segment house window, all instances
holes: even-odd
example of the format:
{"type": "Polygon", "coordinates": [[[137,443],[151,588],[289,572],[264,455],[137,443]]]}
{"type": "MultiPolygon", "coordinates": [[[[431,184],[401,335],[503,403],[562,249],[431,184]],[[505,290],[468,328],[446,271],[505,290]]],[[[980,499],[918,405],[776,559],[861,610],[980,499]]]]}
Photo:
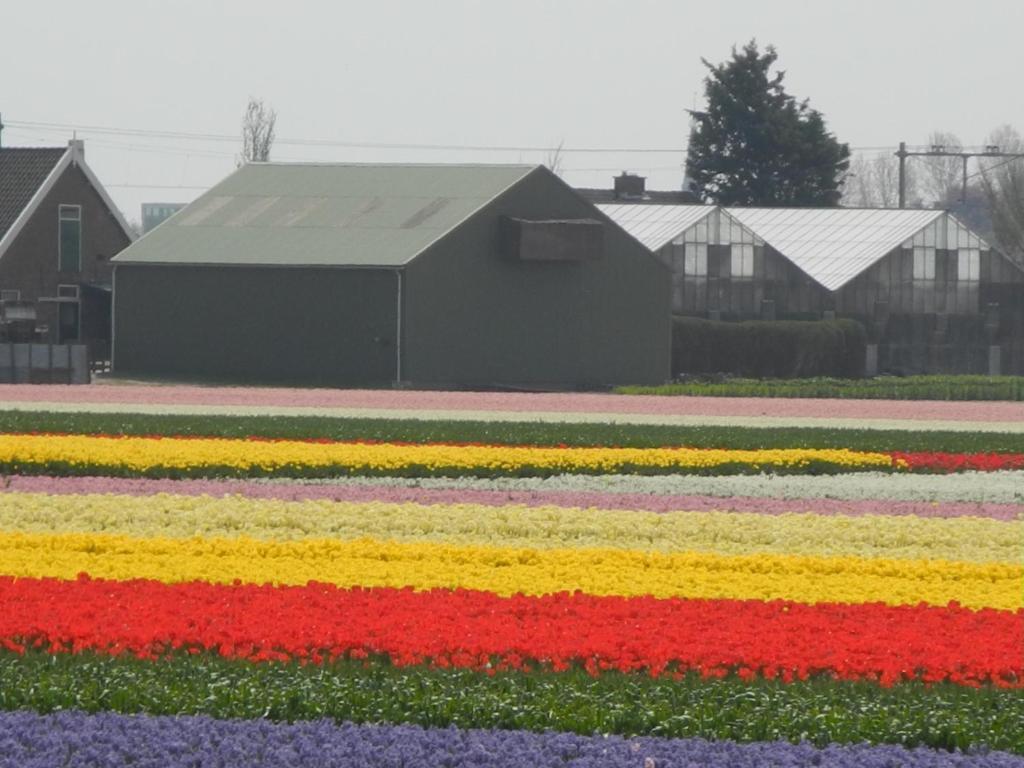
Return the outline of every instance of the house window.
{"type": "Polygon", "coordinates": [[[734,243],[731,247],[731,276],[734,278],[749,278],[753,276],[753,260],[754,248],[753,244],[740,244],[734,243]]]}
{"type": "Polygon", "coordinates": [[[913,280],[935,280],[935,247],[914,246],[913,251],[913,280]]]}
{"type": "Polygon", "coordinates": [[[81,207],[77,205],[59,205],[59,259],[58,268],[60,272],[79,272],[81,268],[81,207]]]}
{"type": "Polygon", "coordinates": [[[980,249],[974,248],[959,248],[957,260],[958,268],[958,280],[976,282],[980,280],[980,249]]]}
{"type": "Polygon", "coordinates": [[[707,266],[708,246],[704,243],[689,243],[685,245],[684,268],[684,274],[688,276],[696,276],[705,277],[707,274],[707,266]]]}

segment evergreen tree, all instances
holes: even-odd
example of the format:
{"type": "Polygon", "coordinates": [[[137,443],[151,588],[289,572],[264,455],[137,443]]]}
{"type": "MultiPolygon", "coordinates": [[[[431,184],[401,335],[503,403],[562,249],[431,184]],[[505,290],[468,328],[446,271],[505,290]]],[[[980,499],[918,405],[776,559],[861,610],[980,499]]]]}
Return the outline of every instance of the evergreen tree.
{"type": "Polygon", "coordinates": [[[838,205],[849,160],[849,146],[840,143],[827,130],[821,114],[784,92],[782,71],[768,72],[778,57],[772,45],[761,55],[754,40],[738,52],[733,47],[731,60],[716,66],[702,59],[710,74],[705,79],[706,110],[691,112],[694,121],[689,144],[687,171],[692,191],[705,202],[741,206],[796,206],[819,207],[838,205]]]}

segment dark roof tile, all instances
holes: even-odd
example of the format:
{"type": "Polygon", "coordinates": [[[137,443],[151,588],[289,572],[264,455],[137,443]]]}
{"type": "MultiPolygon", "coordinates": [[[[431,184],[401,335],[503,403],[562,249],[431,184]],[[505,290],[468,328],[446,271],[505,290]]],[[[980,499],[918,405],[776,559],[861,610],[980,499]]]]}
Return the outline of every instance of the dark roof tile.
{"type": "Polygon", "coordinates": [[[66,148],[6,148],[0,148],[0,239],[4,236],[66,151],[66,148]]]}

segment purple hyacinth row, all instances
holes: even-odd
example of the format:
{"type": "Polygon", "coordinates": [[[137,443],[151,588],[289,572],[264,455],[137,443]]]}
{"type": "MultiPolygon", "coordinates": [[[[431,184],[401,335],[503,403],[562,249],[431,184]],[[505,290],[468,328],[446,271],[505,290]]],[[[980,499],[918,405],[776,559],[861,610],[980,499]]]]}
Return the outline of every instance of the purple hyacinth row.
{"type": "Polygon", "coordinates": [[[448,729],[425,729],[413,726],[337,725],[329,721],[277,724],[264,721],[224,721],[203,717],[157,717],[63,712],[49,715],[22,711],[0,714],[0,768],[33,768],[135,765],[165,768],[216,766],[299,766],[306,767],[347,765],[418,768],[449,765],[465,768],[604,767],[655,768],[682,765],[740,768],[769,765],[794,768],[801,766],[943,768],[1022,768],[1024,758],[999,752],[967,754],[889,746],[831,746],[824,749],[781,742],[745,744],[670,739],[579,736],[570,734],[448,729]]]}

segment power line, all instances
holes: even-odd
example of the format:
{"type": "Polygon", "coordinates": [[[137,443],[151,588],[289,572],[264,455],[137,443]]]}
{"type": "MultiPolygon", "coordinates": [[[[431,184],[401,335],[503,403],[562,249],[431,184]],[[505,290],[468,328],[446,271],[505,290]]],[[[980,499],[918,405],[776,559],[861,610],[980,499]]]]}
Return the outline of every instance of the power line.
{"type": "Polygon", "coordinates": [[[121,188],[146,189],[176,189],[203,190],[211,188],[212,184],[202,185],[191,185],[151,184],[125,183],[105,183],[104,187],[121,188]]]}
{"type": "Polygon", "coordinates": [[[218,141],[238,141],[240,137],[221,134],[209,134],[141,129],[122,128],[103,126],[92,126],[76,124],[28,121],[8,121],[7,125],[24,127],[53,132],[81,131],[102,134],[134,136],[149,136],[161,138],[177,138],[189,140],[218,141]]]}
{"type": "Polygon", "coordinates": [[[1018,154],[986,168],[982,166],[979,171],[973,173],[966,177],[968,180],[978,176],[982,176],[986,173],[997,169],[1007,165],[1015,161],[1024,159],[1024,154],[1018,154]]]}
{"type": "Polygon", "coordinates": [[[576,172],[614,172],[626,170],[630,172],[649,172],[679,170],[684,166],[684,162],[679,164],[668,166],[657,166],[639,167],[630,165],[628,169],[624,169],[621,165],[617,166],[593,167],[577,167],[567,166],[564,170],[576,172]]]}
{"type": "Polygon", "coordinates": [[[905,160],[910,157],[953,157],[959,159],[962,163],[961,202],[966,202],[967,198],[968,180],[978,175],[983,175],[984,171],[1000,167],[1018,159],[1024,159],[1024,152],[1002,152],[997,145],[986,145],[982,148],[973,148],[957,147],[949,149],[942,145],[933,145],[926,149],[908,150],[905,142],[901,142],[898,150],[895,154],[899,161],[898,180],[899,196],[898,205],[901,209],[905,207],[905,187],[906,183],[905,160]],[[990,169],[983,169],[973,174],[968,175],[968,163],[971,158],[1009,158],[990,169]]]}
{"type": "MultiPolygon", "coordinates": [[[[274,143],[278,145],[397,150],[517,152],[548,153],[557,151],[568,154],[686,154],[688,147],[565,147],[526,145],[490,145],[444,144],[401,142],[379,142],[277,137],[274,143]]],[[[65,133],[71,131],[117,136],[134,136],[189,141],[224,142],[238,143],[239,137],[234,135],[85,125],[28,121],[8,121],[8,125],[65,133]]],[[[895,146],[850,147],[853,152],[896,150],[895,146]]]]}
{"type": "MultiPolygon", "coordinates": [[[[327,146],[352,148],[434,150],[447,151],[547,152],[557,151],[559,147],[549,146],[438,144],[402,142],[379,142],[277,137],[274,144],[302,146],[327,146]]],[[[143,129],[116,128],[112,127],[22,121],[8,121],[8,125],[65,132],[74,131],[123,136],[146,136],[158,138],[238,143],[239,137],[234,135],[197,133],[143,129]]],[[[640,147],[564,147],[560,149],[564,153],[681,153],[686,151],[685,147],[660,148],[640,147]]]]}
{"type": "Polygon", "coordinates": [[[106,148],[125,149],[136,152],[170,155],[182,155],[217,158],[234,158],[236,153],[214,151],[201,149],[175,147],[177,148],[132,144],[109,141],[101,139],[91,139],[91,144],[106,148]]]}

